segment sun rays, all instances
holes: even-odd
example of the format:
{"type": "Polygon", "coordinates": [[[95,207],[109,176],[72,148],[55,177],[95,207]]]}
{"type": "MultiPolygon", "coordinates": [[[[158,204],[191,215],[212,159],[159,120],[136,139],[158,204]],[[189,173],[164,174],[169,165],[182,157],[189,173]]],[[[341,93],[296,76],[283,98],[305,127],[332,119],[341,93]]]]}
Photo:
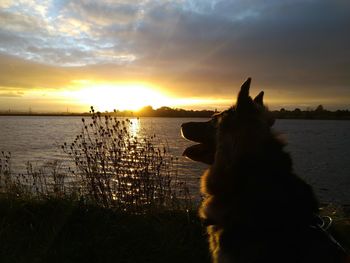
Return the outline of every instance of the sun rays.
{"type": "Polygon", "coordinates": [[[113,109],[122,110],[129,110],[136,111],[147,105],[157,108],[166,105],[171,104],[171,98],[163,94],[155,88],[146,84],[120,83],[90,83],[82,82],[79,89],[66,93],[67,97],[72,97],[81,105],[87,106],[92,105],[101,111],[112,111],[113,109]]]}
{"type": "Polygon", "coordinates": [[[204,105],[208,106],[222,104],[226,106],[230,104],[231,100],[226,99],[193,97],[183,98],[173,96],[164,92],[164,88],[161,88],[144,83],[106,83],[94,82],[87,80],[77,80],[71,83],[74,85],[68,92],[67,90],[63,92],[63,97],[65,97],[72,102],[73,101],[83,109],[88,109],[91,105],[100,111],[124,110],[137,111],[146,106],[151,106],[155,109],[165,106],[176,108],[182,107],[187,108],[200,108],[204,105]]]}

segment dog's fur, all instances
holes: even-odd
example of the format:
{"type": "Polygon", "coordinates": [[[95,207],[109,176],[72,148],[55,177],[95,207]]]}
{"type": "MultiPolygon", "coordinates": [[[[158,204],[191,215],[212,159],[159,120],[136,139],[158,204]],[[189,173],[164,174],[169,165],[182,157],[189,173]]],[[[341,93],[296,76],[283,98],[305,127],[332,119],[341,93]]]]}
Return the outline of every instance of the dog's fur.
{"type": "Polygon", "coordinates": [[[290,155],[283,150],[284,144],[271,130],[274,121],[268,110],[263,103],[263,91],[253,100],[249,95],[250,77],[242,86],[235,106],[213,116],[209,122],[191,122],[182,124],[182,133],[184,137],[199,144],[190,147],[185,150],[184,155],[193,160],[203,162],[211,166],[201,178],[201,191],[204,197],[199,212],[200,216],[207,228],[209,239],[209,244],[213,262],[217,263],[242,262],[342,262],[345,255],[317,225],[318,203],[310,186],[293,173],[290,155]]]}

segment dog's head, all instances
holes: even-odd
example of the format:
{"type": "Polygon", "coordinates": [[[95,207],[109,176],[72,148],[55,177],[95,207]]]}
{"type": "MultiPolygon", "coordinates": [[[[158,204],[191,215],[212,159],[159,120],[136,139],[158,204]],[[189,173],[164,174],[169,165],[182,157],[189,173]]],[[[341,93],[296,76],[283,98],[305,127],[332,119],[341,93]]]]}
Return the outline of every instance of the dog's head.
{"type": "Polygon", "coordinates": [[[260,92],[253,100],[249,95],[249,91],[251,80],[249,77],[241,87],[237,100],[236,105],[220,113],[216,114],[207,122],[190,122],[182,124],[181,132],[184,138],[199,143],[185,149],[183,155],[193,160],[205,163],[210,165],[214,163],[218,137],[218,130],[222,133],[228,133],[232,137],[244,128],[252,130],[264,128],[268,129],[273,125],[274,120],[264,105],[263,101],[264,91],[260,92]]]}

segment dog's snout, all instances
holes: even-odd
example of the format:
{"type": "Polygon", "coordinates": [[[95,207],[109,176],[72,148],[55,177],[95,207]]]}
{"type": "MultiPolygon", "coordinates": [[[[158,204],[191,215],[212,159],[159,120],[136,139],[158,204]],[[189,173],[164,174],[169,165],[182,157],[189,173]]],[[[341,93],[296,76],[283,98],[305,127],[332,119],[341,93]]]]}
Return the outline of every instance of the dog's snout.
{"type": "Polygon", "coordinates": [[[181,129],[187,128],[185,127],[188,126],[188,123],[184,123],[181,125],[181,129]]]}
{"type": "Polygon", "coordinates": [[[186,122],[188,123],[183,123],[181,126],[181,133],[184,138],[191,140],[192,136],[191,134],[192,134],[191,122],[186,122]]]}
{"type": "Polygon", "coordinates": [[[185,122],[187,123],[183,123],[181,126],[181,127],[187,129],[185,128],[190,128],[200,123],[201,122],[185,122]]]}
{"type": "Polygon", "coordinates": [[[186,122],[188,123],[183,123],[181,126],[181,132],[183,137],[189,140],[196,142],[203,143],[207,143],[211,142],[215,132],[213,128],[210,123],[211,122],[186,122]]]}

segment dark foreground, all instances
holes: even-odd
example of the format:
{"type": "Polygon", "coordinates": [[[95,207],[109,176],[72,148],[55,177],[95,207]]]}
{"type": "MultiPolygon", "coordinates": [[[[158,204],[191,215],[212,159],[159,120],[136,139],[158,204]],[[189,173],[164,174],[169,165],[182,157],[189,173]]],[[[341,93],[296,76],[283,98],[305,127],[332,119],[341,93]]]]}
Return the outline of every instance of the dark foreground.
{"type": "MultiPolygon", "coordinates": [[[[195,213],[175,212],[152,213],[151,215],[129,215],[125,213],[108,210],[91,205],[64,200],[26,201],[14,199],[0,198],[0,262],[4,263],[11,262],[136,262],[210,262],[205,233],[195,213]]],[[[337,219],[332,231],[348,250],[350,247],[350,220],[337,219]]]]}
{"type": "Polygon", "coordinates": [[[0,263],[16,262],[106,262],[209,262],[209,258],[205,236],[202,228],[194,213],[177,212],[155,213],[151,215],[129,215],[89,205],[53,200],[31,202],[2,200],[0,199],[0,263]]]}

